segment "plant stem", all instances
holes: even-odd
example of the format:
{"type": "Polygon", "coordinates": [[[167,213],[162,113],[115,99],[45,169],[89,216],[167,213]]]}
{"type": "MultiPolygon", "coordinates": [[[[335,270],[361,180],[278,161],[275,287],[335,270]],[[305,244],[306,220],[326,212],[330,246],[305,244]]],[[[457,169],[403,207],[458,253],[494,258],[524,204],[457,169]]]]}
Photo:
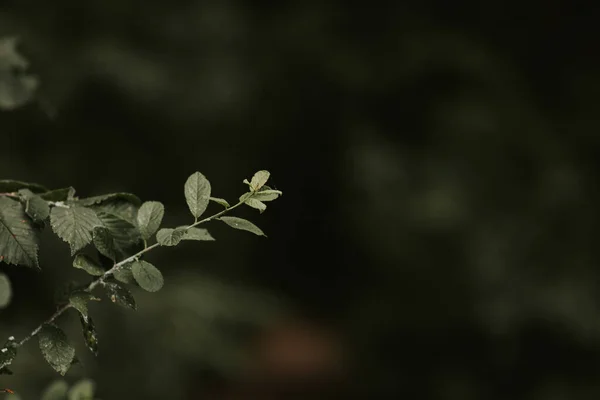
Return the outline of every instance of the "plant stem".
{"type": "MultiPolygon", "coordinates": [[[[89,284],[85,291],[90,292],[96,288],[99,285],[103,284],[108,277],[121,267],[138,259],[144,254],[161,245],[157,242],[147,247],[135,254],[115,264],[101,276],[89,284]]],[[[15,345],[16,348],[23,346],[27,342],[40,332],[44,325],[52,323],[67,310],[72,307],[69,303],[59,308],[52,316],[37,327],[28,335],[15,345]]],[[[194,223],[186,227],[186,230],[218,218],[243,204],[243,202],[238,202],[238,203],[211,216],[198,221],[197,218],[194,223]]],[[[0,369],[10,365],[11,361],[5,364],[0,363],[0,369]]]]}

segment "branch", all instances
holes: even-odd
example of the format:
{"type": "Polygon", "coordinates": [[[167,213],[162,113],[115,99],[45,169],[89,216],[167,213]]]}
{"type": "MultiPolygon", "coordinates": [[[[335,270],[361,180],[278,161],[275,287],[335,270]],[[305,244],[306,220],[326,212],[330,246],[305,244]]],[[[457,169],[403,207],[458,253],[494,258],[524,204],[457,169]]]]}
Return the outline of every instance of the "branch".
{"type": "MultiPolygon", "coordinates": [[[[85,291],[90,292],[100,285],[104,283],[106,279],[124,265],[137,260],[144,254],[160,246],[159,242],[147,247],[135,254],[115,264],[101,276],[89,284],[85,291]]],[[[69,304],[66,304],[58,309],[52,316],[38,326],[33,331],[14,346],[16,348],[21,347],[40,332],[44,325],[52,323],[66,311],[73,307],[69,304]]],[[[241,201],[236,204],[217,213],[211,216],[195,222],[192,224],[186,227],[186,230],[216,219],[245,203],[241,201]]],[[[12,363],[12,361],[0,363],[0,369],[4,368],[12,363]]],[[[5,193],[0,193],[1,196],[5,193]]]]}

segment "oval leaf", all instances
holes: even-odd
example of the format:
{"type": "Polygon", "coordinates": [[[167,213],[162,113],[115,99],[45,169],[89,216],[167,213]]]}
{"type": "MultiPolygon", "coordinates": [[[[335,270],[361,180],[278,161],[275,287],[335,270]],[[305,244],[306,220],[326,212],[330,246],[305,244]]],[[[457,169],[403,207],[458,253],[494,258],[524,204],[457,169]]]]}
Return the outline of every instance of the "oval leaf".
{"type": "Polygon", "coordinates": [[[155,267],[151,264],[143,260],[139,260],[132,264],[132,272],[135,279],[141,288],[149,292],[155,292],[161,289],[164,283],[164,280],[161,272],[155,267]]]}
{"type": "Polygon", "coordinates": [[[207,178],[199,172],[194,172],[187,180],[184,186],[184,192],[187,203],[191,213],[196,218],[200,217],[203,214],[207,207],[210,199],[211,191],[211,185],[207,178]]]}
{"type": "Polygon", "coordinates": [[[278,190],[274,190],[271,189],[267,190],[262,190],[255,193],[253,197],[254,199],[259,200],[263,202],[270,201],[277,199],[278,197],[282,195],[282,192],[278,190]]]}
{"type": "Polygon", "coordinates": [[[227,217],[220,217],[219,219],[228,225],[233,228],[250,232],[260,236],[266,236],[263,231],[251,222],[242,218],[225,216],[227,217]]]}
{"type": "Polygon", "coordinates": [[[174,229],[168,228],[159,230],[156,236],[158,243],[163,246],[175,246],[180,243],[184,236],[187,228],[178,228],[174,229]]]}
{"type": "Polygon", "coordinates": [[[0,308],[5,308],[9,304],[12,297],[12,292],[11,285],[10,281],[6,275],[0,272],[0,308]]]}
{"type": "Polygon", "coordinates": [[[248,198],[243,202],[247,205],[253,208],[258,209],[261,213],[265,211],[267,207],[266,204],[265,204],[258,200],[254,198],[248,198]]]}
{"type": "Polygon", "coordinates": [[[127,289],[115,283],[107,282],[105,286],[106,291],[109,298],[112,302],[121,306],[135,310],[137,309],[136,303],[134,298],[131,292],[127,289]]]}
{"type": "Polygon", "coordinates": [[[148,240],[159,228],[164,215],[164,207],[162,203],[154,201],[146,202],[138,209],[137,220],[141,235],[144,240],[148,240]]]}
{"type": "Polygon", "coordinates": [[[102,276],[105,272],[104,268],[102,267],[88,256],[83,254],[78,254],[75,258],[73,262],[73,267],[84,270],[89,274],[93,276],[102,276]]]}
{"type": "Polygon", "coordinates": [[[99,301],[100,299],[92,295],[91,293],[83,291],[78,291],[71,294],[69,298],[70,304],[83,315],[87,317],[88,313],[87,303],[92,300],[99,301]]]}
{"type": "Polygon", "coordinates": [[[207,229],[201,228],[191,227],[184,233],[182,241],[183,240],[208,241],[213,241],[215,240],[208,231],[207,229]]]}
{"type": "Polygon", "coordinates": [[[228,207],[229,209],[230,205],[225,199],[220,198],[210,197],[209,199],[214,202],[222,206],[227,209],[228,207]]]}
{"type": "Polygon", "coordinates": [[[116,246],[115,241],[109,229],[103,226],[96,226],[93,231],[93,242],[98,252],[113,261],[116,261],[116,246]]]}
{"type": "Polygon", "coordinates": [[[86,345],[91,352],[96,356],[98,356],[98,338],[94,323],[91,317],[80,314],[80,320],[82,328],[82,331],[86,345]]]}
{"type": "Polygon", "coordinates": [[[40,349],[45,360],[58,372],[64,376],[68,370],[75,355],[75,349],[68,342],[66,334],[61,329],[54,325],[44,325],[42,329],[38,334],[40,349]]]}
{"type": "Polygon", "coordinates": [[[265,170],[262,170],[255,173],[250,182],[250,186],[253,191],[258,191],[264,185],[265,185],[268,180],[270,176],[269,172],[265,170]]]}
{"type": "Polygon", "coordinates": [[[136,283],[132,272],[132,263],[128,263],[128,264],[122,266],[115,270],[112,274],[115,279],[120,282],[128,284],[134,284],[136,283]]]}

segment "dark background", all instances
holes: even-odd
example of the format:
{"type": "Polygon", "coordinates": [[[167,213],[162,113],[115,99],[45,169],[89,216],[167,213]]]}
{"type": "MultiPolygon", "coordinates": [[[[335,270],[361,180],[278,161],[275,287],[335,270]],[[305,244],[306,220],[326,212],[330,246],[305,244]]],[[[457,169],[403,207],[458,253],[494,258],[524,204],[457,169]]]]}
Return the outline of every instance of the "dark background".
{"type": "MultiPolygon", "coordinates": [[[[100,335],[100,355],[96,360],[85,352],[74,314],[61,319],[78,348],[82,364],[73,368],[65,379],[94,378],[101,399],[235,399],[292,398],[276,390],[296,384],[323,394],[326,382],[343,398],[492,399],[592,399],[600,396],[599,250],[600,82],[597,11],[565,1],[444,2],[414,1],[383,3],[318,2],[1,0],[0,35],[18,35],[22,51],[41,83],[35,102],[14,111],[0,113],[0,177],[38,182],[50,187],[75,186],[80,197],[124,190],[166,204],[167,226],[189,222],[182,188],[187,176],[198,169],[212,181],[214,195],[234,200],[245,190],[241,181],[260,169],[269,169],[274,186],[285,193],[262,216],[250,208],[237,214],[254,220],[269,236],[268,240],[216,225],[208,227],[218,241],[156,251],[148,257],[166,275],[165,289],[155,294],[137,293],[139,312],[117,309],[107,302],[91,305],[100,335]]],[[[48,234],[41,249],[41,272],[1,265],[14,281],[15,298],[10,308],[0,311],[0,334],[21,337],[52,312],[53,289],[69,279],[87,279],[70,265],[68,246],[48,234]]],[[[32,400],[56,376],[31,341],[13,364],[16,374],[0,381],[32,400]]]]}

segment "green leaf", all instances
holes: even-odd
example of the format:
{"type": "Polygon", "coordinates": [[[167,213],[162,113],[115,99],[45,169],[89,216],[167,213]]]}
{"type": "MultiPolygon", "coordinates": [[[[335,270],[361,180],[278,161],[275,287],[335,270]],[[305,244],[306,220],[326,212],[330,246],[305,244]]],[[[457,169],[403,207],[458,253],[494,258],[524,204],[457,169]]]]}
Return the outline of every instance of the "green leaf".
{"type": "Polygon", "coordinates": [[[83,315],[87,317],[88,313],[87,303],[90,301],[99,301],[100,299],[92,295],[91,293],[83,291],[78,291],[71,294],[69,300],[70,304],[83,315]]]}
{"type": "Polygon", "coordinates": [[[97,205],[89,206],[94,210],[98,213],[98,214],[102,212],[113,215],[117,216],[121,219],[125,220],[130,224],[137,227],[137,215],[139,206],[129,202],[121,200],[115,200],[111,201],[107,201],[97,205]]]}
{"type": "Polygon", "coordinates": [[[131,292],[127,289],[116,283],[106,282],[105,287],[109,298],[112,302],[121,306],[135,310],[137,310],[137,306],[134,298],[131,292]]]}
{"type": "Polygon", "coordinates": [[[210,197],[209,200],[214,202],[222,206],[227,209],[228,208],[230,208],[230,204],[224,199],[220,198],[210,197]]]}
{"type": "Polygon", "coordinates": [[[211,185],[207,178],[199,172],[194,172],[187,180],[184,186],[184,192],[187,204],[193,216],[197,219],[203,214],[207,207],[210,199],[211,191],[211,185]]]}
{"type": "Polygon", "coordinates": [[[78,200],[78,204],[85,206],[89,206],[96,205],[107,202],[113,202],[116,200],[127,202],[132,204],[136,206],[140,206],[142,202],[136,195],[129,193],[112,193],[114,194],[109,194],[84,198],[78,200]]]}
{"type": "Polygon", "coordinates": [[[89,274],[93,276],[101,276],[105,273],[105,269],[92,259],[88,256],[83,254],[77,254],[73,262],[73,267],[84,270],[89,274]]]}
{"type": "Polygon", "coordinates": [[[113,237],[109,229],[103,226],[96,226],[93,231],[93,241],[94,245],[99,252],[106,257],[112,260],[112,261],[116,261],[117,255],[116,257],[117,252],[116,248],[117,246],[113,237]]]}
{"type": "Polygon", "coordinates": [[[37,255],[38,249],[37,240],[32,222],[27,218],[20,203],[5,197],[0,197],[0,260],[9,264],[22,265],[39,268],[37,255]]]}
{"type": "Polygon", "coordinates": [[[82,327],[82,331],[86,345],[91,352],[96,356],[98,356],[98,338],[94,323],[91,317],[86,315],[80,314],[80,320],[82,327]]]}
{"type": "Polygon", "coordinates": [[[57,305],[64,305],[68,303],[71,295],[75,292],[85,290],[88,284],[80,283],[73,281],[70,281],[63,283],[55,290],[54,295],[54,300],[57,305]]]}
{"type": "Polygon", "coordinates": [[[107,228],[114,241],[114,247],[125,255],[127,249],[140,242],[141,237],[137,227],[121,215],[100,211],[98,213],[98,217],[105,228],[107,228]]]}
{"type": "Polygon", "coordinates": [[[253,233],[260,236],[266,236],[263,231],[251,222],[241,218],[235,217],[225,216],[218,219],[222,221],[231,227],[236,229],[243,230],[253,233]]]}
{"type": "Polygon", "coordinates": [[[84,379],[77,382],[69,391],[67,395],[67,400],[92,400],[94,397],[95,389],[95,385],[93,381],[89,379],[84,379]]]}
{"type": "Polygon", "coordinates": [[[33,99],[36,90],[39,85],[39,81],[36,77],[25,72],[29,65],[28,61],[17,51],[16,46],[18,42],[17,38],[9,37],[0,39],[0,109],[8,110],[12,110],[24,105],[33,99]]]}
{"type": "Polygon", "coordinates": [[[173,229],[169,228],[165,228],[158,231],[157,235],[156,235],[158,243],[162,246],[176,246],[183,238],[185,234],[185,228],[179,228],[173,229]]]}
{"type": "Polygon", "coordinates": [[[61,329],[54,325],[46,324],[38,334],[40,349],[45,360],[58,372],[64,376],[68,370],[75,355],[75,349],[69,343],[66,335],[61,329]]]}
{"type": "Polygon", "coordinates": [[[247,205],[253,208],[258,209],[261,213],[265,211],[267,207],[266,204],[262,203],[261,201],[257,200],[254,198],[248,198],[243,202],[247,205]]]}
{"type": "Polygon", "coordinates": [[[264,185],[265,185],[268,180],[270,176],[269,172],[265,170],[261,170],[261,171],[256,172],[252,178],[249,184],[253,191],[257,191],[264,185]]]}
{"type": "Polygon", "coordinates": [[[51,201],[55,202],[71,200],[74,198],[75,193],[75,189],[72,187],[57,189],[45,192],[39,195],[41,198],[47,201],[51,201]]]}
{"type": "Polygon", "coordinates": [[[122,266],[115,270],[112,274],[115,279],[120,282],[128,284],[132,284],[136,283],[132,272],[132,263],[128,263],[128,264],[122,266]]]}
{"type": "Polygon", "coordinates": [[[62,239],[70,245],[72,255],[90,243],[92,239],[92,234],[94,227],[103,225],[101,221],[93,210],[73,204],[68,207],[53,207],[50,215],[51,225],[54,232],[62,239]]]}
{"type": "Polygon", "coordinates": [[[282,192],[278,190],[274,190],[271,189],[267,190],[261,190],[257,192],[252,196],[254,199],[259,200],[263,202],[270,201],[277,199],[278,197],[282,195],[282,192]]]}
{"type": "Polygon", "coordinates": [[[147,240],[154,235],[159,228],[164,215],[164,207],[162,203],[153,201],[143,203],[138,212],[137,217],[137,221],[141,235],[144,240],[147,240]]]}
{"type": "Polygon", "coordinates": [[[155,292],[161,289],[164,283],[164,280],[161,272],[155,267],[151,264],[142,260],[138,260],[140,261],[135,261],[132,265],[132,272],[135,279],[141,288],[149,292],[155,292]]]}
{"type": "MultiPolygon", "coordinates": [[[[215,240],[208,231],[208,230],[203,228],[191,227],[184,233],[182,240],[206,241],[213,241],[215,240]]],[[[184,229],[186,227],[180,227],[184,229]]]]}
{"type": "Polygon", "coordinates": [[[68,385],[66,381],[63,380],[59,380],[54,382],[47,387],[43,393],[41,400],[65,400],[67,395],[68,389],[68,385]]]}
{"type": "Polygon", "coordinates": [[[47,202],[37,195],[32,192],[28,189],[20,189],[18,193],[22,199],[25,206],[25,212],[34,222],[39,223],[43,223],[49,216],[50,212],[50,208],[47,202]]]}
{"type": "Polygon", "coordinates": [[[35,183],[31,183],[13,180],[0,180],[0,192],[7,193],[16,192],[21,189],[28,189],[35,193],[41,193],[49,191],[47,188],[41,185],[35,183]]]}
{"type": "Polygon", "coordinates": [[[5,274],[0,272],[0,309],[7,307],[12,297],[12,292],[10,280],[8,278],[5,274]]]}

